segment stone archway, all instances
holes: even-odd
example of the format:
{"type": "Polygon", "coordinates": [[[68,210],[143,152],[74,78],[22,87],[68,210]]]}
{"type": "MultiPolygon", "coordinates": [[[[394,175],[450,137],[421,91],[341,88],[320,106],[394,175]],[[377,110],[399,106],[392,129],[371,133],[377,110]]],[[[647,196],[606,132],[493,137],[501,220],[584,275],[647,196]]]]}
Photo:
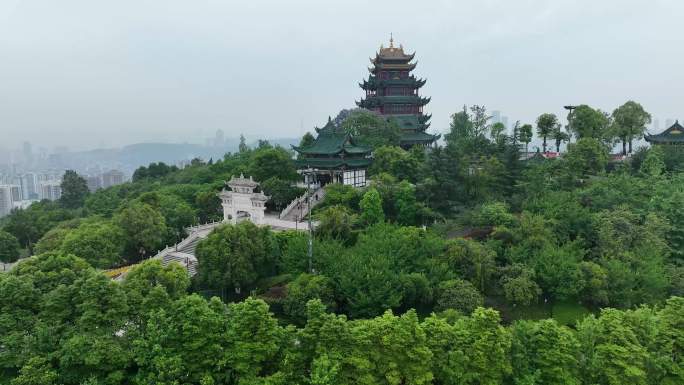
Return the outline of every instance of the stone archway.
{"type": "Polygon", "coordinates": [[[229,187],[230,191],[223,190],[218,194],[222,201],[224,216],[224,222],[229,222],[235,224],[243,220],[249,220],[258,225],[263,224],[264,219],[265,203],[270,198],[259,192],[254,192],[255,189],[259,187],[259,183],[253,180],[252,177],[246,178],[241,174],[239,178],[233,177],[226,183],[229,187]]]}

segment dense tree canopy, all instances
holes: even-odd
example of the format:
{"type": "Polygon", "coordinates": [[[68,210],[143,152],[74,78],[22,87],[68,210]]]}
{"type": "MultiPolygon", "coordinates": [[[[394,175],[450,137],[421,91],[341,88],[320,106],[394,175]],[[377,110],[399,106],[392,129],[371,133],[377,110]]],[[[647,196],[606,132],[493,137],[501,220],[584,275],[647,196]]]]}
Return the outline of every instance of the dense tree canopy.
{"type": "MultiPolygon", "coordinates": [[[[374,147],[370,186],[363,188],[334,184],[327,186],[324,201],[314,209],[315,228],[311,259],[307,232],[275,231],[248,223],[220,226],[197,246],[198,274],[192,280],[181,266],[153,260],[131,266],[120,281],[112,281],[98,270],[138,261],[181,239],[187,225],[221,219],[217,194],[232,175],[253,175],[274,200],[268,209],[280,207],[302,192],[296,188],[292,153],[264,141],[208,163],[198,159],[182,169],[156,164],[141,169],[134,181],[87,195],[72,205],[43,201],[13,212],[0,223],[13,255],[31,255],[0,278],[0,383],[29,384],[359,384],[677,384],[682,383],[682,320],[684,308],[684,195],[683,156],[669,146],[638,150],[624,161],[609,156],[618,125],[629,126],[619,112],[609,117],[589,106],[580,106],[572,114],[569,129],[577,138],[559,158],[520,156],[535,135],[531,125],[517,124],[511,136],[489,117],[485,106],[471,106],[454,114],[443,146],[403,150],[384,138],[387,122],[359,111],[341,114],[335,122],[352,130],[374,147]]],[[[556,123],[545,135],[559,146],[569,138],[556,123]]],[[[7,249],[0,231],[0,253],[7,249]]]]}
{"type": "Polygon", "coordinates": [[[7,263],[15,262],[19,258],[20,254],[20,246],[18,241],[16,237],[9,233],[4,231],[0,231],[0,262],[7,263]]]}

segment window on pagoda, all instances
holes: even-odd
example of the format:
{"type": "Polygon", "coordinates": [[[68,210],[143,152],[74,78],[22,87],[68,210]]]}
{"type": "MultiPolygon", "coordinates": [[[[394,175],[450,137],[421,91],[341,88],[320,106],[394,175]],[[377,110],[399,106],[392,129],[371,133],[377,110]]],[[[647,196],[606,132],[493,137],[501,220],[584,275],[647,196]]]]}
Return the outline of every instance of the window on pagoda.
{"type": "Polygon", "coordinates": [[[385,90],[385,95],[388,96],[409,96],[413,94],[413,90],[409,87],[390,87],[386,89],[385,90]]]}

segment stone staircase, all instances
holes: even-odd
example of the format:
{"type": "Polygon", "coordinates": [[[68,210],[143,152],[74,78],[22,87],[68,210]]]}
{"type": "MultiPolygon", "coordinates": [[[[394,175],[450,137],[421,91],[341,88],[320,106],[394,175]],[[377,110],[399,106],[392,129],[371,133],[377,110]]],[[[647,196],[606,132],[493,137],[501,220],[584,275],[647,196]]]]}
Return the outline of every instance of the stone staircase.
{"type": "Polygon", "coordinates": [[[173,262],[177,263],[184,267],[187,271],[189,276],[191,277],[197,274],[197,268],[198,262],[196,257],[191,254],[185,253],[178,251],[180,252],[171,252],[163,256],[162,260],[162,264],[165,266],[173,262]]]}
{"type": "Polygon", "coordinates": [[[191,277],[196,275],[198,262],[195,253],[197,245],[200,241],[208,236],[215,227],[219,226],[223,222],[216,222],[187,228],[189,235],[176,245],[170,246],[160,251],[152,258],[161,260],[163,265],[165,266],[173,262],[177,262],[186,269],[191,277]]]}
{"type": "MultiPolygon", "coordinates": [[[[284,221],[301,222],[307,219],[309,206],[307,199],[307,193],[293,200],[280,214],[278,218],[284,221]]],[[[318,188],[312,192],[311,201],[311,208],[313,208],[325,198],[325,190],[322,188],[318,188]]]]}

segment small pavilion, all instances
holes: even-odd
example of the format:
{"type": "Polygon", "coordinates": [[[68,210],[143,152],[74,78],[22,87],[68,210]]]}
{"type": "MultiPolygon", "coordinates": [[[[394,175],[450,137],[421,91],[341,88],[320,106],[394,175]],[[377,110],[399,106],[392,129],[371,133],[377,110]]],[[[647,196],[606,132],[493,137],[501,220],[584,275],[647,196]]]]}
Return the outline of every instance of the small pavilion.
{"type": "Polygon", "coordinates": [[[234,224],[243,219],[247,219],[258,225],[264,224],[264,218],[265,204],[269,198],[261,192],[253,191],[259,187],[259,183],[254,181],[252,177],[246,178],[242,174],[237,178],[232,176],[230,181],[225,182],[230,187],[230,191],[223,189],[218,195],[222,202],[224,217],[224,222],[230,222],[234,224]]]}
{"type": "Polygon", "coordinates": [[[654,135],[645,135],[644,139],[648,142],[653,145],[673,145],[684,146],[684,127],[681,126],[677,120],[676,123],[661,133],[654,135]]]}
{"type": "Polygon", "coordinates": [[[315,174],[317,184],[324,185],[330,183],[340,183],[357,187],[362,187],[366,185],[366,172],[371,163],[371,149],[356,143],[353,136],[340,127],[336,127],[329,117],[327,124],[322,128],[315,128],[318,135],[311,145],[301,147],[293,146],[294,150],[299,154],[296,163],[298,170],[306,170],[310,171],[304,175],[308,178],[311,173],[315,174]]]}

